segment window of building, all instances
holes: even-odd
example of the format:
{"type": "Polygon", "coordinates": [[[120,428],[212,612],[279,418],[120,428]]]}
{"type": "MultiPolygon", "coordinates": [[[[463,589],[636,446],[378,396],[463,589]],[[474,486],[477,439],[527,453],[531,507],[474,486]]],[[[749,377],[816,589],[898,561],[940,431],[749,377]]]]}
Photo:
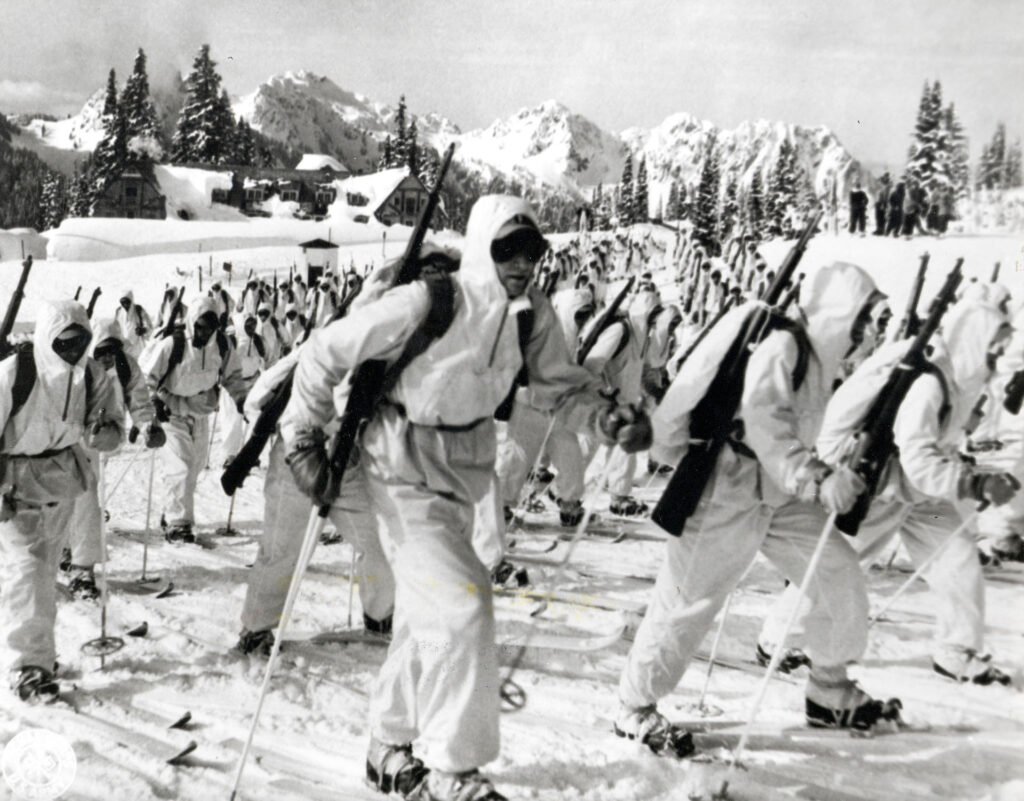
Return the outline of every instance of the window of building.
{"type": "Polygon", "coordinates": [[[137,186],[133,185],[125,185],[125,196],[128,198],[133,198],[137,197],[138,191],[137,186]]]}
{"type": "Polygon", "coordinates": [[[413,214],[417,212],[417,194],[410,194],[405,197],[405,212],[413,214]]]}
{"type": "Polygon", "coordinates": [[[282,201],[288,202],[289,201],[298,201],[299,197],[299,193],[298,190],[283,190],[280,195],[282,201]]]}

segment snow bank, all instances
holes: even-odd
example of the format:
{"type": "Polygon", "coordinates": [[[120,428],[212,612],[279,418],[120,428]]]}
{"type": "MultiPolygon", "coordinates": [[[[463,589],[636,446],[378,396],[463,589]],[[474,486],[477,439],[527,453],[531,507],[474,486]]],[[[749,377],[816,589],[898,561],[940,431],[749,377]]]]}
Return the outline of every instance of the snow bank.
{"type": "Polygon", "coordinates": [[[47,251],[47,238],[31,228],[15,228],[7,230],[0,229],[0,261],[17,259],[21,259],[23,255],[31,255],[36,259],[45,259],[47,251]]]}
{"type": "Polygon", "coordinates": [[[175,167],[164,165],[155,165],[154,175],[167,202],[167,219],[240,221],[247,220],[246,216],[236,209],[223,204],[211,202],[213,189],[229,190],[231,186],[231,171],[218,172],[193,168],[175,167]],[[186,216],[182,217],[182,211],[186,216]]]}

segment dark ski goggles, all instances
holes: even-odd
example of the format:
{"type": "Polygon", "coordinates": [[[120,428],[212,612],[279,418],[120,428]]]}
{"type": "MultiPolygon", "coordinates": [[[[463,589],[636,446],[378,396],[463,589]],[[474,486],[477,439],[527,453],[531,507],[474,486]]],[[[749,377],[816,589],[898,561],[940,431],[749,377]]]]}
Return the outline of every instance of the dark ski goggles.
{"type": "Polygon", "coordinates": [[[256,314],[260,320],[266,321],[270,316],[270,311],[261,311],[256,314]]]}
{"type": "Polygon", "coordinates": [[[295,320],[299,314],[295,311],[287,311],[285,317],[290,320],[295,320]]]}
{"type": "Polygon", "coordinates": [[[517,256],[522,255],[532,262],[536,263],[542,258],[549,246],[547,242],[535,228],[520,228],[500,239],[493,240],[490,246],[491,257],[497,263],[509,262],[517,256]]]}
{"type": "Polygon", "coordinates": [[[101,361],[109,359],[113,359],[122,351],[121,345],[113,341],[107,341],[99,345],[94,349],[93,354],[94,358],[101,361]]]}

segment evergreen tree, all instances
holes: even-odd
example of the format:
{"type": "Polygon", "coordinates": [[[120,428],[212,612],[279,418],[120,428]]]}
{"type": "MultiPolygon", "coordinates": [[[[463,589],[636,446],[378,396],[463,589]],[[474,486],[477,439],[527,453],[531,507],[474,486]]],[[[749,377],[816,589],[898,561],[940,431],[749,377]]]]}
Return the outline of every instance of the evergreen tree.
{"type": "Polygon", "coordinates": [[[150,97],[150,91],[144,51],[140,48],[137,53],[132,73],[129,77],[122,93],[120,103],[125,119],[128,158],[131,163],[161,160],[163,152],[159,128],[155,109],[150,97]]]}
{"type": "Polygon", "coordinates": [[[716,237],[716,230],[720,175],[720,165],[719,156],[716,150],[716,140],[713,135],[707,143],[701,169],[701,173],[693,210],[693,236],[708,255],[717,255],[720,247],[716,237]]]}
{"type": "Polygon", "coordinates": [[[766,223],[767,233],[773,236],[782,236],[786,229],[786,219],[798,206],[802,172],[798,163],[796,148],[787,137],[780,142],[779,153],[768,186],[767,193],[769,200],[766,206],[766,223]]]}
{"type": "Polygon", "coordinates": [[[257,161],[257,149],[252,129],[244,118],[239,115],[234,132],[231,163],[239,165],[255,166],[257,161]]]}
{"type": "Polygon", "coordinates": [[[405,167],[408,163],[408,145],[406,119],[406,104],[404,95],[401,95],[396,112],[392,145],[392,155],[388,167],[405,167]]]}
{"type": "Polygon", "coordinates": [[[717,238],[719,242],[726,242],[736,224],[739,211],[739,206],[737,198],[738,188],[736,179],[731,179],[727,183],[718,208],[717,219],[717,238]]]}
{"type": "Polygon", "coordinates": [[[80,171],[76,171],[68,190],[67,217],[86,217],[90,215],[93,198],[92,187],[89,177],[89,170],[86,166],[80,171]]]}
{"type": "Polygon", "coordinates": [[[949,168],[956,199],[965,198],[968,193],[970,178],[968,141],[966,134],[952,103],[945,110],[943,117],[949,150],[949,168]]]}
{"type": "Polygon", "coordinates": [[[984,148],[978,170],[977,185],[979,189],[999,189],[1005,186],[1005,162],[1006,158],[1005,129],[1004,123],[999,123],[990,143],[984,148]]]}
{"type": "Polygon", "coordinates": [[[40,202],[40,230],[46,230],[57,228],[66,215],[66,193],[63,178],[57,173],[51,171],[43,181],[42,194],[40,202]]]}
{"type": "Polygon", "coordinates": [[[649,199],[648,182],[646,164],[646,160],[642,157],[637,172],[637,178],[634,190],[633,205],[633,223],[640,223],[646,222],[650,219],[649,206],[649,199]]]}
{"type": "Polygon", "coordinates": [[[417,129],[415,116],[410,121],[407,131],[406,144],[406,161],[404,166],[408,166],[411,174],[418,174],[419,164],[419,146],[417,140],[417,129]]]}
{"type": "Polygon", "coordinates": [[[616,213],[620,225],[628,226],[632,223],[634,206],[633,195],[633,161],[631,152],[627,152],[616,204],[616,213]]]}
{"type": "Polygon", "coordinates": [[[941,128],[941,86],[937,80],[932,87],[926,81],[920,101],[911,145],[909,150],[906,171],[907,176],[923,187],[930,187],[937,168],[937,162],[941,156],[941,146],[938,140],[941,128]]]}
{"type": "Polygon", "coordinates": [[[763,236],[765,214],[763,182],[760,168],[755,167],[746,201],[746,217],[752,234],[759,239],[763,236]]]}
{"type": "Polygon", "coordinates": [[[386,138],[381,151],[377,166],[378,171],[388,169],[392,166],[393,152],[393,146],[391,137],[389,134],[386,138]]]}
{"type": "Polygon", "coordinates": [[[126,124],[122,107],[118,101],[118,96],[115,71],[110,69],[101,121],[104,133],[94,152],[92,165],[92,179],[96,191],[101,191],[110,178],[120,173],[127,161],[126,124]]]}
{"type": "Polygon", "coordinates": [[[1022,148],[1021,141],[1019,138],[1007,149],[1004,170],[1004,188],[1011,189],[1021,187],[1024,183],[1024,176],[1022,176],[1022,148]]]}
{"type": "Polygon", "coordinates": [[[666,205],[666,218],[672,220],[679,219],[676,212],[679,204],[679,198],[678,183],[673,179],[670,183],[666,205]]]}
{"type": "Polygon", "coordinates": [[[215,70],[216,64],[210,59],[209,44],[203,44],[193,62],[192,69],[186,80],[186,98],[181,110],[171,146],[171,162],[179,163],[192,161],[217,164],[230,149],[229,143],[234,124],[226,94],[221,92],[221,79],[215,70]]]}

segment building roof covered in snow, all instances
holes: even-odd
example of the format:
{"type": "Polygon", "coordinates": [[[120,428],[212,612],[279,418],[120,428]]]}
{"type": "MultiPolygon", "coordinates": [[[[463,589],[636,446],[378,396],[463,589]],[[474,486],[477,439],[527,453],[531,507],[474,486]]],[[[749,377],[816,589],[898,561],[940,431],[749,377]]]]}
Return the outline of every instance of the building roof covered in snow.
{"type": "Polygon", "coordinates": [[[316,238],[305,242],[299,243],[299,247],[306,249],[337,249],[339,245],[320,238],[316,238]]]}
{"type": "Polygon", "coordinates": [[[346,175],[350,175],[352,171],[338,160],[331,156],[324,154],[304,154],[296,166],[295,170],[305,170],[316,171],[331,170],[337,173],[346,175]]]}
{"type": "Polygon", "coordinates": [[[342,182],[340,187],[342,191],[349,194],[360,195],[366,198],[371,209],[376,210],[387,201],[399,186],[409,175],[408,169],[404,167],[397,167],[363,175],[349,177],[342,182]]]}

